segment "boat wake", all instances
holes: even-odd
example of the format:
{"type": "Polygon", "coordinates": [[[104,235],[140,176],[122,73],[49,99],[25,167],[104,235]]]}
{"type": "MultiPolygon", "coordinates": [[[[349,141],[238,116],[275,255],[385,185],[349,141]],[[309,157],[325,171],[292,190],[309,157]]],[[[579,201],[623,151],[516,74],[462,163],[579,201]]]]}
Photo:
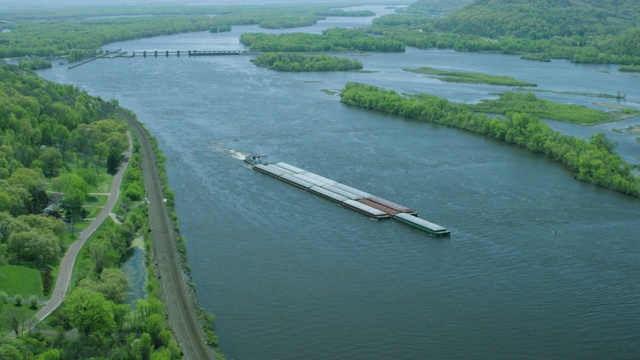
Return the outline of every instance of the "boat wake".
{"type": "Polygon", "coordinates": [[[246,156],[250,155],[250,153],[240,151],[233,149],[229,149],[225,147],[224,148],[224,143],[220,142],[211,145],[211,149],[216,152],[226,154],[236,159],[240,160],[244,160],[246,156]]]}
{"type": "Polygon", "coordinates": [[[234,158],[240,160],[244,160],[246,156],[248,156],[251,154],[231,149],[230,149],[226,151],[234,158]]]}

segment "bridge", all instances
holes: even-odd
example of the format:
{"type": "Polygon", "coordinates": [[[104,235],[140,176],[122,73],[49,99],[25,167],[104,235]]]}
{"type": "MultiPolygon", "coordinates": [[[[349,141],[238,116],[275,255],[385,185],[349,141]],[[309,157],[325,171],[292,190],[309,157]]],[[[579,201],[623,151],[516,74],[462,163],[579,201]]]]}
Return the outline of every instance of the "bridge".
{"type": "Polygon", "coordinates": [[[77,63],[68,66],[68,70],[99,59],[132,58],[140,55],[143,57],[154,57],[165,56],[163,57],[175,56],[179,57],[184,56],[190,57],[195,56],[218,56],[241,55],[256,55],[260,53],[254,51],[236,50],[207,50],[203,51],[199,50],[189,50],[185,51],[177,50],[167,50],[161,51],[155,50],[133,51],[130,53],[121,49],[111,51],[106,51],[104,53],[77,63]]]}
{"type": "Polygon", "coordinates": [[[195,56],[215,56],[236,55],[247,54],[247,51],[233,50],[222,51],[218,50],[206,50],[208,51],[190,50],[185,51],[177,50],[171,50],[157,51],[159,50],[148,51],[133,51],[129,57],[134,57],[138,55],[142,55],[143,57],[152,56],[154,57],[163,56],[167,57],[172,56],[177,56],[179,57],[183,55],[188,57],[195,56]]]}

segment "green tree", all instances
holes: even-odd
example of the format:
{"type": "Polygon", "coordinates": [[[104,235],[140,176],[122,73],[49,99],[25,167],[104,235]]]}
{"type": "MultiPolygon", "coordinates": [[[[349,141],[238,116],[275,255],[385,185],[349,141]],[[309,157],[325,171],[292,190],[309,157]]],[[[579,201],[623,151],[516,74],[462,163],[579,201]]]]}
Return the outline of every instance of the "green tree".
{"type": "Polygon", "coordinates": [[[138,340],[137,349],[141,360],[149,360],[151,356],[151,336],[147,333],[143,333],[140,337],[139,342],[138,340]]]}
{"type": "Polygon", "coordinates": [[[106,334],[110,333],[115,325],[113,307],[113,303],[105,299],[104,295],[98,292],[82,288],[78,288],[68,296],[65,302],[65,310],[68,315],[71,326],[76,327],[86,335],[95,332],[106,334]]]}
{"type": "Polygon", "coordinates": [[[20,262],[24,261],[33,262],[38,268],[42,268],[48,265],[53,265],[57,262],[60,252],[59,240],[54,236],[52,232],[44,232],[33,229],[25,232],[12,233],[8,242],[8,249],[14,258],[16,262],[20,262]]]}
{"type": "Polygon", "coordinates": [[[111,174],[115,174],[117,171],[120,165],[122,158],[122,153],[112,149],[109,153],[107,159],[107,171],[111,174]]]}
{"type": "Polygon", "coordinates": [[[59,149],[53,147],[49,147],[43,151],[39,158],[42,162],[47,173],[51,177],[55,175],[63,164],[63,159],[62,154],[59,149]]]}
{"type": "Polygon", "coordinates": [[[46,182],[43,174],[39,171],[26,168],[21,168],[15,170],[8,180],[9,184],[15,187],[20,187],[26,190],[29,196],[25,205],[30,214],[36,214],[41,208],[43,208],[47,201],[46,188],[46,182]]]}
{"type": "Polygon", "coordinates": [[[608,139],[605,134],[599,132],[589,137],[589,142],[594,145],[605,150],[610,153],[614,153],[617,146],[617,142],[613,140],[608,139]]]}
{"type": "Polygon", "coordinates": [[[129,287],[129,282],[125,273],[118,268],[105,268],[100,275],[100,282],[96,289],[103,294],[107,300],[113,301],[115,303],[123,303],[126,299],[127,294],[129,287]]]}
{"type": "Polygon", "coordinates": [[[7,360],[23,360],[23,358],[20,352],[17,348],[12,345],[8,343],[3,343],[5,344],[0,345],[0,359],[7,360]]]}
{"type": "Polygon", "coordinates": [[[87,212],[83,207],[86,199],[87,193],[75,188],[69,191],[65,194],[64,201],[64,205],[66,216],[70,219],[72,223],[72,228],[74,223],[82,219],[86,216],[87,212]]]}
{"type": "Polygon", "coordinates": [[[62,358],[61,351],[57,349],[53,348],[55,349],[49,349],[39,355],[38,360],[59,360],[62,358]]]}
{"type": "Polygon", "coordinates": [[[38,299],[36,295],[33,295],[29,297],[29,302],[31,306],[31,309],[37,309],[38,303],[38,299]]]}

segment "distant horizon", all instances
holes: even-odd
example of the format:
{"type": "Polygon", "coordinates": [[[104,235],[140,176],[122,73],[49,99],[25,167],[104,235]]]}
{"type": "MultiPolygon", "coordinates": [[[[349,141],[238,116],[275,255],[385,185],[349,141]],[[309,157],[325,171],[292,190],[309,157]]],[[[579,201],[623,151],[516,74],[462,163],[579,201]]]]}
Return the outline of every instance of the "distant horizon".
{"type": "MultiPolygon", "coordinates": [[[[228,5],[258,5],[281,4],[285,3],[292,4],[325,3],[359,3],[382,4],[387,3],[391,4],[401,2],[397,0],[386,1],[382,0],[361,1],[361,0],[262,0],[203,0],[205,1],[191,0],[178,1],[174,0],[109,0],[106,2],[102,0],[4,0],[0,6],[0,11],[3,9],[27,9],[41,7],[51,8],[56,7],[81,6],[102,6],[117,5],[121,6],[150,5],[156,4],[184,6],[205,6],[228,5]]],[[[405,3],[416,2],[414,1],[408,1],[405,3]]]]}

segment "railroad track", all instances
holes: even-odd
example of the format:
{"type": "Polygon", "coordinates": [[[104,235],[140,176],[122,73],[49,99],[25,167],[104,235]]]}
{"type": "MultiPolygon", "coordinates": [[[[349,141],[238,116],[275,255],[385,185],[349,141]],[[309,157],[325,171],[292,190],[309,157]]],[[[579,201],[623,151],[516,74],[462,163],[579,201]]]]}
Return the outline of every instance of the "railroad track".
{"type": "Polygon", "coordinates": [[[205,334],[199,319],[195,305],[190,299],[185,277],[175,243],[175,237],[172,219],[164,202],[164,196],[153,148],[149,136],[141,124],[123,111],[118,110],[119,114],[127,121],[133,130],[139,143],[142,156],[142,168],[145,186],[148,197],[148,204],[149,222],[155,254],[155,259],[162,297],[168,314],[169,322],[180,345],[183,353],[183,358],[189,360],[212,359],[216,358],[214,350],[207,344],[205,334]]]}

